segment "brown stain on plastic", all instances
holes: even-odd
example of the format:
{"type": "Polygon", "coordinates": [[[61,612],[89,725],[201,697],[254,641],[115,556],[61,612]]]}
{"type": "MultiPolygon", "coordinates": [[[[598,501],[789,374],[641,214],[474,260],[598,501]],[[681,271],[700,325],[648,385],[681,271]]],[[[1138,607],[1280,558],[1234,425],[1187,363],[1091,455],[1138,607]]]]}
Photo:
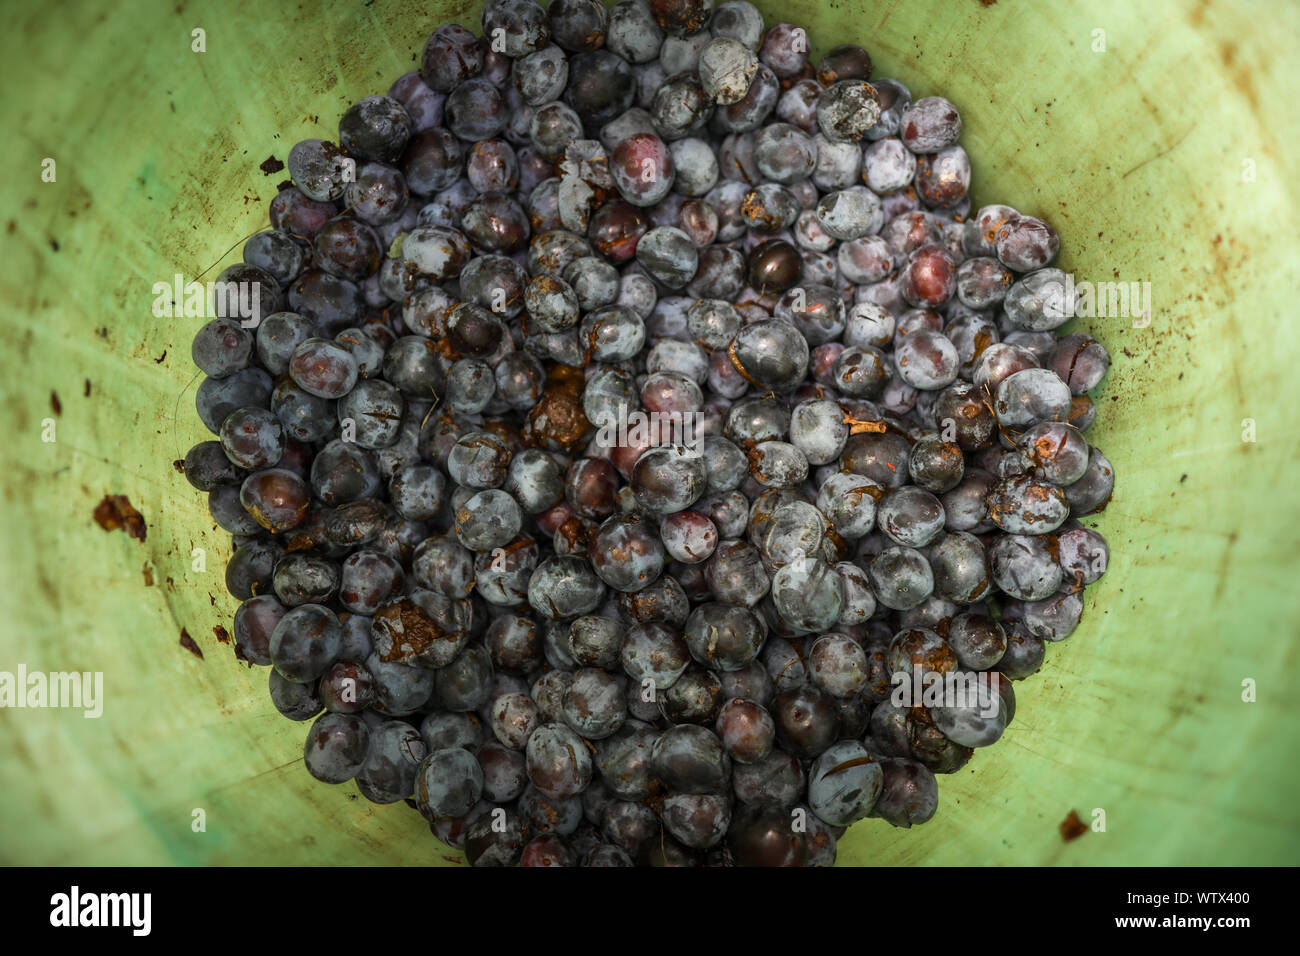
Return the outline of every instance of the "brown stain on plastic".
{"type": "Polygon", "coordinates": [[[126,495],[107,494],[94,509],[93,516],[96,523],[105,531],[124,529],[131,537],[143,542],[146,538],[146,521],[131,503],[126,495]]]}

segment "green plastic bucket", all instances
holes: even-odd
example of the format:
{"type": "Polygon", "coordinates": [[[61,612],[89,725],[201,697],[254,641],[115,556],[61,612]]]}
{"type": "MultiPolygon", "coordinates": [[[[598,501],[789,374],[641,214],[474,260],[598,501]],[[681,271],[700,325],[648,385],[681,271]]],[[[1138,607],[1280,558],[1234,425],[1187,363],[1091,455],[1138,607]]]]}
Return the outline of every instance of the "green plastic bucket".
{"type": "MultiPolygon", "coordinates": [[[[1223,864],[1300,862],[1300,705],[1294,695],[1300,647],[1297,342],[1297,121],[1300,8],[1288,2],[1018,3],[860,3],[788,0],[759,7],[808,28],[816,52],[855,40],[917,96],[943,93],[962,108],[976,204],[1001,201],[1050,220],[1062,233],[1061,264],[1083,281],[1151,282],[1150,325],[1123,318],[1075,319],[1108,346],[1114,360],[1091,437],[1120,476],[1112,504],[1094,523],[1111,543],[1111,570],[1087,595],[1083,624],[1018,691],[1018,717],[1001,742],[940,783],[941,811],[929,825],[907,832],[873,819],[855,826],[839,847],[843,864],[1223,864]],[[1067,843],[1058,828],[1070,812],[1105,825],[1067,843]]],[[[462,864],[464,857],[434,841],[421,817],[403,807],[373,807],[348,786],[316,784],[299,765],[306,726],[282,720],[266,699],[266,670],[245,668],[214,635],[237,607],[222,585],[230,541],[171,462],[208,435],[194,414],[193,319],[154,318],[152,284],[236,260],[240,238],[262,227],[282,173],[264,176],[257,164],[308,136],[333,137],[341,111],[413,67],[426,35],[446,20],[478,28],[479,3],[270,5],[223,0],[200,5],[151,2],[106,8],[84,1],[12,13],[0,40],[7,173],[0,227],[5,335],[0,345],[1,423],[6,440],[0,507],[0,670],[103,672],[103,716],[90,720],[74,709],[0,708],[0,862],[50,864],[462,864]],[[148,523],[145,541],[98,528],[91,514],[107,493],[126,494],[148,523]],[[194,29],[205,30],[206,53],[192,52],[194,29]],[[179,644],[185,628],[204,658],[179,644]]]]}

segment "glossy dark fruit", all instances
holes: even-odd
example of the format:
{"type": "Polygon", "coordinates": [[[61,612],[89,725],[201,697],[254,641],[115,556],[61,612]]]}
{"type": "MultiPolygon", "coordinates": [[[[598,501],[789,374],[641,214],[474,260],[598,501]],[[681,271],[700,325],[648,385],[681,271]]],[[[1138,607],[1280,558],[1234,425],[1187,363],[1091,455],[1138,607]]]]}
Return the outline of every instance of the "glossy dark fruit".
{"type": "Polygon", "coordinates": [[[355,715],[340,713],[326,713],[317,719],[309,732],[304,749],[304,762],[311,775],[322,782],[337,784],[352,779],[363,766],[369,743],[369,728],[363,719],[355,715]]]}
{"type": "Polygon", "coordinates": [[[633,257],[639,240],[649,228],[646,218],[634,204],[615,199],[606,202],[593,213],[588,225],[588,236],[596,252],[615,263],[626,262],[633,257]]]}
{"type": "Polygon", "coordinates": [[[654,206],[664,198],[672,187],[675,173],[675,164],[671,151],[661,138],[653,133],[645,132],[626,137],[615,146],[611,158],[611,169],[615,186],[626,202],[639,207],[654,206]]]}
{"type": "Polygon", "coordinates": [[[882,791],[884,774],[880,763],[857,741],[842,741],[832,746],[819,755],[809,770],[808,802],[811,808],[821,820],[832,826],[847,826],[870,815],[882,791]]]}
{"type": "Polygon", "coordinates": [[[616,668],[619,661],[625,629],[618,621],[598,616],[584,616],[573,621],[568,630],[568,644],[570,653],[576,663],[583,666],[598,667],[608,670],[616,668]]]}
{"type": "Polygon", "coordinates": [[[316,682],[300,683],[287,680],[272,668],[269,677],[269,694],[272,704],[281,715],[291,720],[298,721],[310,720],[321,712],[322,705],[318,695],[316,682]]]}
{"type": "Polygon", "coordinates": [[[1024,473],[1004,478],[988,493],[989,518],[1003,530],[1016,535],[1036,535],[1053,531],[1061,525],[1069,514],[1069,504],[1062,489],[1050,482],[1024,473]]]}
{"type": "Polygon", "coordinates": [[[876,512],[876,503],[885,497],[885,489],[874,481],[851,473],[839,472],[826,477],[822,484],[817,500],[817,508],[832,524],[836,533],[843,539],[854,540],[870,533],[875,528],[876,512]]]}
{"type": "Polygon", "coordinates": [[[675,226],[659,226],[651,229],[638,240],[635,254],[636,260],[652,278],[671,289],[682,289],[694,276],[699,264],[699,251],[686,233],[675,226]]]}
{"type": "Polygon", "coordinates": [[[550,26],[545,9],[531,0],[491,0],[484,6],[481,21],[483,35],[490,41],[498,40],[501,46],[501,52],[510,57],[521,57],[545,47],[550,33],[550,26]]]}
{"type": "Polygon", "coordinates": [[[935,495],[915,485],[900,488],[888,493],[877,507],[876,525],[894,543],[908,547],[919,548],[932,542],[944,528],[945,516],[942,505],[935,495]]]}
{"type": "Polygon", "coordinates": [[[627,306],[611,305],[588,313],[583,319],[578,330],[579,338],[591,359],[601,362],[626,362],[640,351],[645,341],[645,324],[638,314],[627,306]]]}
{"type": "Polygon", "coordinates": [[[706,475],[701,457],[683,446],[664,446],[649,449],[638,458],[632,470],[630,482],[639,505],[647,511],[663,514],[670,514],[687,508],[703,494],[706,484],[706,475]]]}
{"type": "Polygon", "coordinates": [[[1064,591],[1037,601],[1027,602],[1020,608],[1022,623],[1030,632],[1044,640],[1054,642],[1063,640],[1070,636],[1079,625],[1083,610],[1082,596],[1077,592],[1064,591]]]}
{"type": "Polygon", "coordinates": [[[1085,528],[1073,528],[1058,534],[1059,560],[1067,583],[1075,587],[1080,587],[1093,583],[1101,577],[1107,569],[1109,560],[1109,549],[1105,538],[1098,532],[1085,528]]]}
{"type": "Polygon", "coordinates": [[[377,654],[372,654],[365,662],[368,669],[376,681],[376,702],[373,709],[390,716],[402,716],[416,713],[427,703],[434,690],[434,673],[427,668],[411,667],[398,662],[383,662],[377,654]]]}
{"type": "Polygon", "coordinates": [[[975,675],[967,673],[957,675],[965,681],[956,683],[951,700],[946,699],[942,705],[930,708],[929,713],[935,724],[948,739],[961,746],[974,748],[993,744],[1000,738],[1008,722],[1005,702],[996,687],[997,682],[1010,679],[998,674],[975,675]]]}
{"type": "Polygon", "coordinates": [[[322,677],[319,687],[319,694],[326,710],[339,713],[362,713],[373,703],[374,695],[373,679],[363,664],[353,661],[340,661],[332,666],[322,677]]]}
{"type": "Polygon", "coordinates": [[[522,674],[529,672],[541,664],[542,656],[541,632],[536,623],[529,618],[507,613],[496,619],[489,626],[484,639],[495,669],[522,674]]]}
{"type": "Polygon", "coordinates": [[[732,363],[746,379],[758,387],[776,392],[788,392],[801,381],[808,368],[809,350],[807,341],[790,323],[779,320],[761,320],[744,327],[738,332],[727,350],[732,363]]]}
{"type": "Polygon", "coordinates": [[[924,202],[931,207],[940,208],[952,207],[965,198],[970,185],[971,173],[969,158],[962,146],[952,145],[933,153],[920,156],[917,161],[916,174],[917,189],[924,202]]]}
{"type": "Polygon", "coordinates": [[[317,269],[309,268],[298,277],[288,290],[288,304],[293,311],[316,322],[318,331],[331,334],[356,325],[364,318],[366,306],[364,295],[358,284],[317,269]]]}
{"type": "Polygon", "coordinates": [[[844,600],[843,584],[837,572],[826,562],[819,559],[797,558],[776,571],[771,580],[772,606],[785,626],[799,632],[811,632],[825,630],[835,623],[843,612],[844,600]]]}
{"type": "Polygon", "coordinates": [[[297,385],[313,395],[328,399],[336,399],[348,393],[356,382],[358,375],[357,362],[349,350],[332,340],[313,338],[305,341],[296,347],[289,362],[289,374],[297,385]]]}
{"type": "Polygon", "coordinates": [[[576,857],[560,837],[549,834],[543,834],[532,839],[523,849],[518,866],[523,867],[571,867],[577,864],[576,857]]]}
{"type": "Polygon", "coordinates": [[[541,561],[530,580],[528,588],[529,605],[542,616],[554,620],[573,618],[589,613],[598,607],[605,594],[605,586],[585,559],[569,556],[559,556],[541,561]]]}
{"type": "Polygon", "coordinates": [[[387,96],[378,95],[364,98],[356,103],[343,115],[339,125],[339,141],[341,146],[354,156],[375,162],[390,163],[399,158],[406,146],[411,134],[411,118],[399,101],[387,96]]]}
{"type": "Polygon", "coordinates": [[[696,511],[681,511],[668,516],[661,522],[660,532],[665,548],[670,558],[690,564],[698,564],[711,556],[718,542],[718,529],[710,519],[696,511]]]}
{"type": "Polygon", "coordinates": [[[464,148],[462,142],[440,125],[416,134],[412,139],[402,162],[402,170],[407,184],[411,191],[420,195],[431,195],[451,186],[457,181],[464,155],[464,148]]]}
{"type": "Polygon", "coordinates": [[[464,838],[466,858],[473,867],[505,867],[518,865],[525,843],[520,816],[507,810],[504,820],[504,826],[499,826],[497,818],[490,814],[483,815],[469,825],[464,838]]]}
{"type": "Polygon", "coordinates": [[[512,67],[512,80],[524,101],[531,106],[538,106],[556,99],[561,95],[568,79],[568,59],[559,47],[552,46],[543,48],[517,59],[512,67]]]}
{"type": "Polygon", "coordinates": [[[1009,428],[1020,428],[1043,421],[1066,421],[1072,407],[1072,397],[1068,386],[1052,371],[1040,368],[1027,368],[1007,376],[997,387],[994,409],[1001,424],[1009,428]]]}
{"type": "Polygon", "coordinates": [[[718,845],[726,834],[731,817],[731,800],[725,796],[714,794],[672,794],[664,800],[662,813],[664,828],[685,846],[697,849],[706,849],[718,845]]]}
{"type": "MultiPolygon", "coordinates": [[[[951,299],[956,290],[957,282],[957,272],[951,254],[941,246],[931,244],[920,247],[911,253],[902,272],[900,291],[907,302],[916,307],[933,309],[943,305],[951,299]]],[[[923,386],[908,382],[918,388],[923,386]]]]}
{"type": "Polygon", "coordinates": [[[1087,470],[1089,455],[1089,446],[1078,430],[1069,424],[1057,422],[1043,422],[1029,428],[1017,438],[1017,447],[1028,461],[1033,472],[1038,478],[1062,488],[1072,484],[1081,478],[1087,470]]]}
{"type": "Polygon", "coordinates": [[[462,816],[471,809],[481,796],[483,785],[483,772],[473,754],[461,748],[455,747],[430,752],[418,770],[415,782],[414,797],[423,814],[428,818],[453,817],[462,816]]]}
{"type": "Polygon", "coordinates": [[[962,531],[954,531],[943,534],[936,539],[927,552],[934,575],[934,593],[941,598],[963,604],[973,603],[986,597],[991,590],[985,547],[975,535],[962,531]]]}
{"type": "Polygon", "coordinates": [[[945,493],[960,483],[965,471],[965,462],[962,448],[956,442],[946,442],[935,436],[926,436],[914,444],[909,459],[909,475],[917,485],[935,494],[945,493]]]}
{"type": "Polygon", "coordinates": [[[317,442],[326,438],[333,429],[337,421],[335,402],[312,394],[299,386],[286,375],[278,381],[271,397],[271,409],[289,440],[300,442],[317,442]]]}
{"type": "Polygon", "coordinates": [[[832,697],[814,686],[803,686],[778,694],[773,703],[772,713],[776,726],[777,740],[785,750],[801,758],[812,758],[822,753],[836,740],[839,728],[839,713],[832,697]]]}
{"type": "Polygon", "coordinates": [[[342,641],[342,629],[336,616],[325,607],[315,604],[305,604],[287,612],[276,625],[269,644],[269,653],[276,670],[288,680],[304,682],[318,678],[334,660],[342,641]]]}
{"type": "Polygon", "coordinates": [[[1043,268],[1053,260],[1059,250],[1059,238],[1051,226],[1038,218],[1026,216],[1015,216],[1005,221],[997,230],[994,245],[998,259],[1006,267],[1016,272],[1025,272],[1043,268]]]}
{"type": "Polygon", "coordinates": [[[775,744],[776,727],[771,715],[762,705],[752,700],[732,698],[722,705],[715,722],[715,729],[724,747],[733,760],[741,764],[751,764],[763,759],[771,752],[775,744]]]}
{"type": "Polygon", "coordinates": [[[501,194],[488,194],[471,203],[460,220],[466,236],[476,247],[490,253],[512,253],[524,248],[531,232],[528,217],[519,203],[509,196],[501,194]]]}
{"type": "Polygon", "coordinates": [[[340,603],[353,613],[371,615],[389,598],[401,589],[404,579],[404,574],[401,564],[391,557],[376,551],[360,550],[349,556],[341,565],[338,589],[340,603]]]}
{"type": "Polygon", "coordinates": [[[937,782],[933,773],[921,763],[906,758],[884,758],[879,762],[883,772],[882,789],[870,815],[886,820],[895,827],[908,828],[928,822],[937,810],[939,800],[937,782]]]}
{"type": "Polygon", "coordinates": [[[409,189],[403,176],[396,168],[379,163],[367,163],[357,172],[356,179],[345,188],[343,202],[353,215],[372,226],[378,227],[397,221],[406,210],[410,195],[409,189]]]}
{"type": "Polygon", "coordinates": [[[1054,593],[1063,581],[1063,574],[1054,554],[1056,545],[1049,535],[1025,535],[1010,533],[997,538],[988,549],[990,574],[994,584],[1011,597],[1027,601],[1040,600],[1054,593]]]}
{"type": "Polygon", "coordinates": [[[271,663],[269,651],[270,639],[275,627],[286,612],[286,608],[271,594],[263,594],[246,599],[235,612],[232,628],[237,657],[250,663],[265,666],[271,663]]]}
{"type": "Polygon", "coordinates": [[[807,664],[810,680],[821,689],[837,698],[851,698],[860,693],[866,686],[870,677],[869,663],[865,652],[859,644],[846,636],[829,634],[815,640],[808,653],[807,664]]]}
{"type": "MultiPolygon", "coordinates": [[[[994,440],[997,422],[990,397],[986,392],[966,382],[959,381],[945,389],[939,394],[934,407],[934,416],[946,443],[950,437],[965,453],[989,447],[994,440]]],[[[941,475],[950,476],[952,468],[943,467],[948,455],[935,451],[941,457],[933,461],[928,460],[918,467],[924,472],[935,471],[935,477],[928,480],[932,483],[941,475]]],[[[923,446],[923,455],[928,459],[932,457],[926,450],[928,446],[923,446]]]]}
{"type": "Polygon", "coordinates": [[[771,123],[757,132],[754,142],[754,162],[758,172],[764,177],[782,185],[791,185],[809,177],[812,173],[816,160],[816,146],[812,138],[803,131],[787,123],[771,123]]]}
{"type": "Polygon", "coordinates": [[[526,749],[527,771],[530,780],[540,793],[553,798],[561,799],[579,794],[591,779],[593,768],[592,759],[580,736],[566,726],[550,723],[535,730],[529,738],[526,749]]]}
{"type": "Polygon", "coordinates": [[[259,361],[272,374],[279,376],[287,372],[290,359],[297,346],[314,335],[315,323],[294,312],[280,312],[265,317],[256,330],[256,350],[259,361]]]}
{"type": "Polygon", "coordinates": [[[741,206],[741,216],[746,225],[756,234],[773,235],[788,229],[795,221],[800,211],[799,200],[792,191],[781,185],[773,183],[762,183],[747,192],[741,206]]]}
{"type": "MultiPolygon", "coordinates": [[[[834,71],[839,78],[834,80],[819,99],[816,115],[820,132],[831,142],[859,142],[879,118],[881,107],[879,95],[871,84],[848,64],[847,69],[834,71]],[[859,75],[847,76],[856,71],[859,75]]],[[[869,73],[870,62],[868,57],[865,72],[869,73]]],[[[820,70],[818,79],[824,81],[820,70]]]]}
{"type": "Polygon", "coordinates": [[[668,690],[657,696],[660,712],[665,719],[674,724],[689,723],[712,727],[723,702],[723,693],[719,677],[710,670],[692,664],[668,690]]]}
{"type": "Polygon", "coordinates": [[[333,143],[319,139],[308,139],[296,143],[290,150],[287,161],[288,171],[300,191],[312,200],[324,203],[340,199],[344,191],[351,160],[343,150],[333,143]]]}
{"type": "Polygon", "coordinates": [[[485,735],[485,729],[477,717],[471,714],[440,711],[426,716],[420,723],[421,738],[430,752],[453,747],[459,747],[475,753],[480,749],[485,735]]]}
{"type": "Polygon", "coordinates": [[[904,143],[912,152],[920,154],[934,153],[955,143],[962,131],[962,120],[957,108],[944,97],[933,96],[914,101],[902,113],[899,132],[904,143]]]}
{"type": "Polygon", "coordinates": [[[763,565],[761,555],[753,546],[744,541],[722,541],[705,566],[705,579],[713,594],[722,602],[752,607],[767,593],[770,587],[770,578],[763,565]]]}
{"type": "MultiPolygon", "coordinates": [[[[337,208],[332,201],[314,199],[298,188],[291,186],[279,191],[271,201],[269,211],[271,224],[273,228],[308,242],[312,239],[320,227],[337,213],[337,208]]],[[[275,274],[265,263],[259,263],[250,259],[249,261],[275,274]]]]}
{"type": "Polygon", "coordinates": [[[449,92],[462,81],[478,74],[482,69],[486,44],[467,29],[455,24],[448,24],[438,28],[428,40],[423,51],[420,73],[426,84],[433,90],[443,93],[449,92]]]}
{"type": "Polygon", "coordinates": [[[832,48],[818,63],[816,69],[816,77],[821,86],[829,88],[839,82],[849,80],[869,80],[872,72],[872,60],[870,55],[863,47],[853,44],[843,44],[832,48]]]}
{"type": "Polygon", "coordinates": [[[599,740],[610,736],[621,726],[627,715],[623,686],[610,674],[600,668],[580,668],[575,672],[562,700],[561,716],[564,723],[587,740],[599,740]]]}
{"type": "Polygon", "coordinates": [[[435,690],[441,705],[449,711],[462,712],[477,710],[485,706],[490,700],[493,687],[493,673],[490,658],[487,651],[479,645],[471,645],[447,665],[438,670],[435,682],[435,690]]]}
{"type": "Polygon", "coordinates": [[[381,370],[386,346],[393,341],[393,337],[386,326],[377,321],[369,320],[363,328],[344,329],[336,335],[335,339],[352,353],[357,363],[359,376],[363,380],[376,380],[381,370]]]}
{"type": "Polygon", "coordinates": [[[1091,447],[1089,454],[1088,466],[1080,479],[1065,488],[1065,493],[1073,516],[1077,518],[1103,510],[1109,502],[1115,486],[1115,475],[1109,461],[1096,447],[1091,447]]]}
{"type": "Polygon", "coordinates": [[[455,533],[462,545],[473,551],[484,553],[503,547],[517,536],[522,526],[522,514],[516,502],[505,492],[498,489],[486,489],[476,493],[455,511],[455,533]]]}
{"type": "Polygon", "coordinates": [[[237,321],[232,319],[214,319],[198,330],[191,346],[191,356],[196,366],[211,378],[222,378],[247,366],[252,353],[253,335],[237,321]]]}
{"type": "Polygon", "coordinates": [[[1082,333],[1077,333],[1062,337],[1055,347],[1050,360],[1050,367],[1070,388],[1074,396],[1082,395],[1097,387],[1105,376],[1110,366],[1110,357],[1105,348],[1090,336],[1082,333]]]}
{"type": "Polygon", "coordinates": [[[970,612],[954,618],[950,624],[947,639],[949,645],[956,654],[962,666],[974,670],[985,670],[996,665],[1001,659],[1007,648],[1007,637],[1001,625],[986,615],[970,612]]]}
{"type": "Polygon", "coordinates": [[[635,94],[635,83],[631,68],[627,62],[615,54],[603,49],[596,49],[577,53],[570,58],[570,73],[569,84],[564,95],[565,100],[585,123],[599,125],[614,119],[631,105],[635,94]]]}
{"type": "Polygon", "coordinates": [[[749,284],[763,293],[781,293],[797,282],[804,265],[796,248],[784,239],[769,239],[749,253],[749,284]]]}
{"type": "Polygon", "coordinates": [[[896,610],[908,610],[918,605],[933,593],[934,579],[930,564],[920,552],[908,547],[889,547],[871,560],[868,571],[878,601],[886,607],[896,610]]]}
{"type": "Polygon", "coordinates": [[[264,407],[268,404],[272,386],[270,377],[261,369],[250,367],[235,372],[222,379],[207,378],[200,384],[195,397],[196,408],[203,423],[214,435],[219,433],[223,420],[232,412],[241,407],[264,407]]]}
{"type": "Polygon", "coordinates": [[[452,309],[448,318],[447,332],[450,343],[461,355],[473,358],[482,358],[492,355],[500,348],[503,338],[508,334],[504,324],[500,318],[484,307],[470,303],[464,303],[452,309]]]}
{"type": "Polygon", "coordinates": [[[250,540],[238,542],[239,546],[252,542],[262,529],[241,501],[240,489],[231,485],[219,485],[207,495],[209,515],[217,525],[232,535],[237,535],[250,540]]]}
{"type": "Polygon", "coordinates": [[[836,387],[845,394],[853,397],[868,398],[877,396],[889,381],[891,373],[883,352],[873,345],[846,347],[839,355],[834,364],[833,379],[836,387]]]}
{"type": "Polygon", "coordinates": [[[314,254],[313,262],[316,267],[337,277],[354,281],[359,281],[373,274],[379,266],[381,251],[379,241],[372,228],[362,221],[348,217],[339,217],[328,222],[317,232],[313,242],[314,254]]]}
{"type": "Polygon", "coordinates": [[[667,729],[655,742],[651,750],[650,771],[664,786],[682,793],[702,794],[720,792],[730,780],[731,762],[718,738],[711,730],[691,724],[681,724],[667,729]]]}
{"type": "Polygon", "coordinates": [[[411,797],[414,792],[416,774],[427,752],[418,732],[408,724],[397,720],[386,720],[371,729],[365,761],[356,776],[358,791],[373,803],[394,803],[411,797]]]}
{"type": "Polygon", "coordinates": [[[806,833],[795,829],[791,815],[787,811],[774,807],[751,809],[734,819],[729,836],[729,844],[737,866],[758,867],[778,866],[795,867],[806,865],[808,854],[806,833]]]}
{"type": "Polygon", "coordinates": [[[612,515],[602,524],[592,540],[590,550],[592,565],[605,583],[617,591],[627,592],[640,590],[654,581],[662,570],[665,559],[663,543],[653,527],[644,518],[634,514],[612,515]]]}
{"type": "Polygon", "coordinates": [[[398,388],[380,379],[367,379],[360,382],[338,402],[336,409],[339,424],[350,428],[349,438],[363,448],[372,449],[386,448],[397,440],[406,403],[398,388]]]}
{"type": "Polygon", "coordinates": [[[326,604],[339,588],[340,571],[337,565],[318,555],[305,551],[292,551],[281,558],[276,564],[272,578],[272,585],[278,598],[285,605],[291,607],[307,603],[326,604]]]}
{"type": "Polygon", "coordinates": [[[641,683],[644,688],[657,693],[670,687],[685,671],[690,661],[689,651],[679,631],[664,622],[648,622],[629,628],[620,651],[620,661],[624,673],[634,681],[641,683]]]}
{"type": "Polygon", "coordinates": [[[282,469],[267,469],[248,476],[241,485],[238,498],[244,509],[260,526],[274,533],[288,531],[301,525],[306,519],[310,503],[310,492],[304,480],[293,472],[282,469]]]}

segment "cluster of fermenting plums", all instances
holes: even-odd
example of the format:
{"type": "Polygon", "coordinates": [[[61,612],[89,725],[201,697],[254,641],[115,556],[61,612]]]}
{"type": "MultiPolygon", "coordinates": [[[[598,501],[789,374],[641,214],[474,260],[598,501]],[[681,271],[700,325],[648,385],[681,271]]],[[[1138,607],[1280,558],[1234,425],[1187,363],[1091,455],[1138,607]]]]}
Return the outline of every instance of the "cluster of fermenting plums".
{"type": "Polygon", "coordinates": [[[308,729],[307,771],[377,803],[407,802],[475,865],[830,865],[847,826],[921,825],[937,812],[937,782],[1001,736],[1016,711],[1013,687],[1080,623],[1083,589],[1106,570],[1106,541],[1077,521],[1107,504],[1115,476],[1086,436],[1110,357],[1089,335],[1056,333],[1072,310],[1053,228],[1004,204],[972,210],[961,117],[953,103],[875,75],[866,49],[846,44],[813,61],[800,27],[766,23],[745,0],[622,0],[608,9],[595,0],[489,0],[479,32],[445,24],[427,40],[419,68],[344,113],[335,140],[297,142],[266,229],[220,277],[256,293],[257,316],[221,311],[194,339],[199,415],[214,437],[189,451],[184,470],[234,544],[225,582],[240,604],[232,627],[239,656],[267,670],[273,706],[308,729]],[[998,677],[990,707],[898,698],[919,677],[998,677]]]}

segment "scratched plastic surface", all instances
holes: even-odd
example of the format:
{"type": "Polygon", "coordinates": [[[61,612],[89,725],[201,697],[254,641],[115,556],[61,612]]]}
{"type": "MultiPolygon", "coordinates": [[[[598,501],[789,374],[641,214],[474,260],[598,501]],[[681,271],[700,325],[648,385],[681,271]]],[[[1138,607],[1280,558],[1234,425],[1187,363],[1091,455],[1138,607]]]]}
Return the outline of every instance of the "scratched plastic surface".
{"type": "MultiPolygon", "coordinates": [[[[1062,264],[1083,280],[1151,281],[1153,316],[1145,329],[1118,317],[1075,321],[1105,342],[1115,360],[1091,437],[1116,465],[1120,486],[1098,525],[1112,545],[1111,572],[1088,592],[1083,624],[1018,691],[1018,717],[1002,741],[942,784],[936,820],[910,832],[865,820],[841,842],[841,864],[1178,864],[1300,862],[1300,707],[1294,695],[1300,627],[1297,384],[1297,121],[1300,6],[1279,2],[1036,3],[861,3],[786,0],[758,5],[809,29],[815,52],[856,40],[917,95],[946,94],[962,108],[977,204],[1003,201],[1052,221],[1062,233],[1062,264]],[[1073,809],[1088,823],[1100,808],[1107,829],[1064,842],[1057,827],[1073,809]],[[1244,679],[1257,681],[1257,702],[1242,702],[1244,679]]],[[[348,786],[317,785],[299,765],[305,726],[282,720],[265,697],[266,671],[244,668],[213,635],[237,606],[221,585],[229,544],[172,463],[206,433],[193,413],[192,320],[153,318],[151,284],[238,258],[237,240],[261,227],[282,173],[264,176],[257,164],[307,136],[333,136],[340,111],[412,67],[425,36],[442,21],[478,25],[479,4],[315,3],[296,10],[249,2],[136,3],[108,12],[83,1],[13,13],[0,39],[7,182],[0,198],[2,465],[0,505],[0,669],[103,671],[105,704],[100,720],[68,710],[0,709],[0,863],[377,864],[463,865],[407,807],[372,807],[348,786]],[[106,493],[126,494],[148,522],[144,542],[95,526],[91,512],[106,493]],[[190,52],[193,28],[206,30],[207,53],[190,52]],[[42,158],[56,159],[56,183],[40,181],[42,158]],[[193,549],[206,549],[206,571],[192,569],[193,549]],[[56,442],[41,441],[44,419],[54,419],[56,442]],[[185,627],[204,658],[178,644],[185,627]]]]}

